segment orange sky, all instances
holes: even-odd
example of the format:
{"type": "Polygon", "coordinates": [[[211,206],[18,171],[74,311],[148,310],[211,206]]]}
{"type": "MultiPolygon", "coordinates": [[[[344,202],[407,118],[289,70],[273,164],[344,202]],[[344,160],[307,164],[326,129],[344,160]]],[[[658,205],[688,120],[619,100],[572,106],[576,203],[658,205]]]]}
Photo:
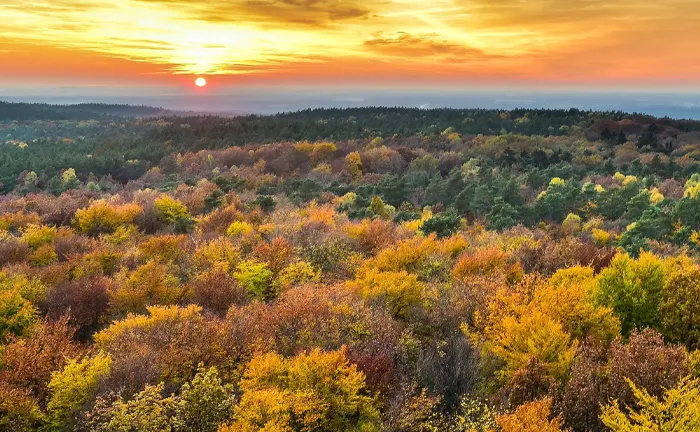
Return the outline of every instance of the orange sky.
{"type": "Polygon", "coordinates": [[[104,84],[183,85],[191,83],[194,76],[206,75],[212,83],[241,85],[254,84],[394,84],[398,85],[485,84],[518,84],[682,86],[700,85],[700,0],[220,0],[3,0],[0,5],[0,84],[104,84]]]}

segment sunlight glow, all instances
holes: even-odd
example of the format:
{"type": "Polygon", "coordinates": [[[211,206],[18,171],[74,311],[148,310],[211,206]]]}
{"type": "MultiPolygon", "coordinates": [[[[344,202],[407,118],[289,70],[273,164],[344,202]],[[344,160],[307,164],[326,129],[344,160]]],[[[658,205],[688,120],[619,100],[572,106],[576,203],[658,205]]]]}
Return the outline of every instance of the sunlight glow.
{"type": "Polygon", "coordinates": [[[316,0],[307,2],[260,0],[200,1],[195,8],[187,0],[33,0],[6,0],[0,4],[0,45],[11,54],[13,46],[33,46],[36,52],[63,49],[153,65],[153,74],[220,75],[240,75],[259,76],[312,70],[318,63],[342,72],[348,65],[361,72],[369,62],[388,76],[399,71],[413,75],[491,76],[518,79],[604,79],[646,74],[689,75],[700,72],[700,65],[690,53],[700,51],[700,41],[694,33],[700,22],[696,0],[672,0],[645,4],[632,0],[612,0],[608,2],[536,0],[526,2],[498,0],[388,0],[376,3],[357,0],[316,0]],[[649,49],[661,54],[649,57],[649,49]],[[656,35],[664,34],[662,44],[656,35]]]}

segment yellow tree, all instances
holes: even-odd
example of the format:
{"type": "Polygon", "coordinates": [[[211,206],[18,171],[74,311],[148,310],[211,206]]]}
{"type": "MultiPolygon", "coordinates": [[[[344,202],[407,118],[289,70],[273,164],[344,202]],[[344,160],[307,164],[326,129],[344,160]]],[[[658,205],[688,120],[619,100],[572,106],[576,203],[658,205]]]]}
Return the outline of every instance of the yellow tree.
{"type": "Polygon", "coordinates": [[[234,422],[229,426],[221,428],[220,432],[287,431],[378,431],[380,427],[379,414],[375,398],[366,394],[365,375],[346,359],[345,347],[337,351],[323,352],[317,349],[288,359],[274,353],[259,355],[252,359],[240,384],[242,394],[240,402],[234,411],[234,422]]]}
{"type": "Polygon", "coordinates": [[[53,373],[48,387],[51,394],[47,407],[53,422],[57,425],[67,426],[73,422],[73,417],[94,394],[100,381],[108,376],[110,372],[112,361],[109,355],[100,353],[95,356],[78,361],[74,359],[69,361],[62,370],[53,373]]]}
{"type": "Polygon", "coordinates": [[[362,161],[359,152],[350,152],[345,158],[344,164],[344,168],[352,178],[353,180],[357,180],[362,178],[362,161]]]}
{"type": "Polygon", "coordinates": [[[424,284],[419,281],[416,275],[410,274],[405,271],[396,272],[388,271],[379,271],[374,268],[362,273],[357,279],[349,283],[349,287],[353,290],[360,293],[365,299],[372,301],[385,302],[396,317],[405,317],[408,312],[409,308],[420,303],[423,296],[424,284]]]}
{"type": "Polygon", "coordinates": [[[685,378],[677,387],[667,390],[662,400],[650,395],[644,388],[638,388],[632,381],[627,380],[637,400],[638,409],[622,410],[616,401],[604,407],[601,416],[602,422],[614,432],[639,432],[643,431],[676,432],[694,432],[700,430],[700,387],[697,379],[692,380],[685,378]]]}
{"type": "Polygon", "coordinates": [[[136,218],[144,211],[138,204],[111,204],[103,200],[93,202],[88,208],[79,210],[76,212],[73,224],[77,231],[91,235],[95,235],[103,233],[112,233],[122,226],[132,224],[136,218]]]}
{"type": "Polygon", "coordinates": [[[546,398],[542,400],[530,402],[520,406],[511,414],[497,416],[496,421],[500,427],[502,432],[563,432],[569,430],[563,428],[563,420],[560,416],[550,420],[551,399],[546,398]]]}

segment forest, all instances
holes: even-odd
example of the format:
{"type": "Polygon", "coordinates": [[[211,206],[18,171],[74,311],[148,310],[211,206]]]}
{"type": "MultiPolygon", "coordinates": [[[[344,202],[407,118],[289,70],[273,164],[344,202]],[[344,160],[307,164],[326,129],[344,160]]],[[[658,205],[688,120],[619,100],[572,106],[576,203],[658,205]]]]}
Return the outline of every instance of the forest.
{"type": "Polygon", "coordinates": [[[212,432],[373,431],[419,432],[700,431],[700,122],[624,113],[571,110],[490,110],[390,108],[318,109],[267,116],[186,116],[147,107],[89,105],[68,107],[0,103],[0,431],[212,432]]]}

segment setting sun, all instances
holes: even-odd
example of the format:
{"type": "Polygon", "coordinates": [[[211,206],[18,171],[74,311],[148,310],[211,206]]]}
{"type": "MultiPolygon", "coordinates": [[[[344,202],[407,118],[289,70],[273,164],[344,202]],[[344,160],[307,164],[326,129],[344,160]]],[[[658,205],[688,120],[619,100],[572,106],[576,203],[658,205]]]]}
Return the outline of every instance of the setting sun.
{"type": "Polygon", "coordinates": [[[207,82],[205,78],[200,77],[195,80],[195,85],[199,87],[205,87],[207,84],[207,82]]]}

